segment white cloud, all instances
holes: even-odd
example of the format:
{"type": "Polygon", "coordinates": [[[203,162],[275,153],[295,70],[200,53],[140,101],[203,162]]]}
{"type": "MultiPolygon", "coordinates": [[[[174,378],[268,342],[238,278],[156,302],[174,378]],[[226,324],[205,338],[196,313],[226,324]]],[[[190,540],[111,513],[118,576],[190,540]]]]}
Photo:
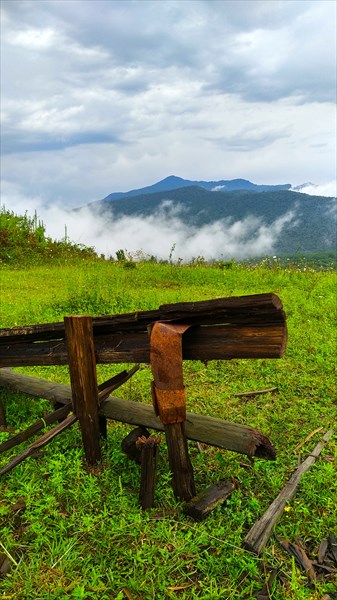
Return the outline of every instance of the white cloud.
{"type": "Polygon", "coordinates": [[[174,247],[174,260],[180,258],[187,261],[200,256],[208,260],[237,258],[242,259],[252,256],[271,254],[284,228],[295,222],[295,215],[291,210],[267,226],[261,218],[249,216],[240,221],[234,221],[230,219],[219,220],[199,228],[187,225],[183,218],[184,207],[165,201],[151,216],[132,216],[114,217],[113,213],[98,213],[87,207],[74,212],[65,211],[60,205],[46,205],[40,197],[26,197],[18,187],[6,183],[3,195],[3,204],[18,214],[22,214],[26,211],[32,216],[35,210],[46,226],[46,233],[54,239],[63,239],[66,230],[70,239],[75,242],[95,247],[98,253],[115,257],[117,250],[123,249],[134,255],[140,252],[149,256],[153,255],[160,259],[168,260],[172,247],[174,247]]]}
{"type": "Polygon", "coordinates": [[[307,183],[299,186],[300,189],[296,188],[292,188],[292,192],[293,191],[299,192],[311,195],[331,197],[337,197],[337,181],[333,181],[325,184],[317,184],[307,183]]]}

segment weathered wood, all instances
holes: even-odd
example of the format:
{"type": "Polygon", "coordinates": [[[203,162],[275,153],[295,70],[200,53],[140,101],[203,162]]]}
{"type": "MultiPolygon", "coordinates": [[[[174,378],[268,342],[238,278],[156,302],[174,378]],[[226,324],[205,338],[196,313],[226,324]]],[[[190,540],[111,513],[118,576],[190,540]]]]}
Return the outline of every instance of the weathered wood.
{"type": "Polygon", "coordinates": [[[272,531],[279,518],[283,512],[286,505],[294,496],[303,474],[309,469],[321,452],[325,445],[331,438],[332,432],[328,431],[323,437],[323,440],[317,444],[313,451],[308,457],[295,471],[288,482],[265,512],[261,519],[255,523],[248,533],[244,541],[245,547],[258,555],[262,553],[272,533],[272,531]]]}
{"type": "Polygon", "coordinates": [[[98,392],[96,372],[96,366],[92,328],[92,317],[84,315],[78,315],[76,316],[69,316],[64,319],[72,393],[73,407],[75,413],[79,420],[86,459],[89,465],[94,465],[101,459],[99,436],[100,438],[98,410],[98,392]]]}
{"type": "MultiPolygon", "coordinates": [[[[285,317],[279,297],[272,293],[254,295],[207,300],[196,302],[186,302],[163,305],[156,310],[135,312],[109,316],[94,317],[93,322],[94,337],[101,334],[105,335],[118,331],[123,332],[141,330],[146,331],[148,325],[157,321],[187,321],[193,324],[214,324],[225,323],[238,324],[285,323],[285,317]]],[[[5,338],[9,341],[18,341],[28,339],[41,341],[46,340],[61,340],[65,338],[64,322],[52,323],[0,329],[0,343],[6,343],[5,338]]]]}
{"type": "Polygon", "coordinates": [[[136,444],[140,448],[141,456],[141,477],[139,499],[140,504],[143,510],[148,510],[153,506],[157,464],[158,448],[161,441],[153,436],[147,437],[144,436],[139,438],[136,444]]]}
{"type": "Polygon", "coordinates": [[[0,427],[6,427],[6,415],[4,405],[0,398],[0,427]]]}
{"type": "Polygon", "coordinates": [[[164,429],[168,448],[168,454],[170,469],[172,473],[172,485],[175,496],[182,501],[189,501],[196,493],[192,466],[189,455],[185,427],[185,422],[166,425],[164,425],[164,429]]]}
{"type": "MultiPolygon", "coordinates": [[[[129,371],[125,370],[106,381],[98,386],[98,401],[99,403],[104,399],[108,397],[110,393],[119,387],[129,379],[139,368],[138,364],[129,371]]],[[[100,436],[102,439],[107,440],[107,420],[105,416],[99,415],[98,419],[100,436]]]]}
{"type": "Polygon", "coordinates": [[[316,579],[316,575],[314,567],[312,562],[307,555],[303,547],[297,544],[293,543],[286,539],[278,536],[276,539],[280,544],[290,555],[294,557],[297,563],[303,570],[307,572],[309,579],[311,583],[315,583],[316,579]]]}
{"type": "MultiPolygon", "coordinates": [[[[286,345],[286,326],[282,323],[277,322],[254,325],[214,325],[194,326],[184,335],[183,344],[183,360],[206,360],[241,358],[278,358],[282,356],[286,345]]],[[[0,367],[51,365],[67,364],[68,360],[66,344],[64,340],[50,340],[38,342],[27,337],[26,341],[14,343],[12,339],[4,337],[0,346],[0,367]]],[[[147,331],[140,330],[101,335],[94,338],[96,363],[150,363],[150,346],[147,331]]]]}
{"type": "Polygon", "coordinates": [[[60,408],[53,412],[47,415],[42,419],[37,420],[36,422],[24,430],[13,436],[7,440],[0,444],[0,454],[18,445],[27,440],[38,432],[46,426],[51,424],[59,420],[63,421],[67,416],[72,406],[71,402],[64,405],[62,404],[60,408]]]}
{"type": "Polygon", "coordinates": [[[134,429],[122,440],[121,445],[122,451],[126,454],[128,458],[135,461],[136,463],[141,464],[141,450],[136,441],[140,438],[146,438],[150,437],[150,434],[146,428],[142,427],[138,427],[134,429]]]}
{"type": "Polygon", "coordinates": [[[39,449],[47,444],[58,435],[62,432],[68,428],[77,421],[76,415],[72,414],[65,419],[55,427],[42,436],[34,442],[18,455],[11,460],[7,465],[0,470],[0,476],[4,475],[13,469],[19,464],[27,458],[35,453],[39,449]]]}
{"type": "MultiPolygon", "coordinates": [[[[185,430],[187,438],[193,440],[250,456],[254,456],[270,460],[274,460],[276,456],[275,448],[269,439],[258,430],[250,427],[225,421],[217,418],[186,412],[185,430]]],[[[61,402],[65,404],[71,400],[71,389],[69,385],[56,383],[14,372],[10,369],[0,369],[0,385],[15,392],[22,392],[37,397],[45,398],[53,402],[61,402]]],[[[99,414],[111,419],[136,426],[140,425],[160,431],[164,430],[163,424],[156,416],[151,405],[125,400],[115,397],[111,397],[102,402],[99,409],[99,414]]]]}
{"type": "Polygon", "coordinates": [[[211,485],[206,489],[199,493],[186,504],[183,511],[189,516],[198,521],[203,520],[208,516],[208,514],[218,506],[224,503],[234,490],[235,486],[231,481],[225,480],[221,480],[219,483],[211,485]]]}

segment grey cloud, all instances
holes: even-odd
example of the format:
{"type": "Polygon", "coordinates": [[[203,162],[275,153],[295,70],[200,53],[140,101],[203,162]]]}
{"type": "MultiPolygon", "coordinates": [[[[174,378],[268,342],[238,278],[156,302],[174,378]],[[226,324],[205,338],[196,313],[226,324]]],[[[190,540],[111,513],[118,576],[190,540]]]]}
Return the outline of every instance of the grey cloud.
{"type": "Polygon", "coordinates": [[[90,132],[80,132],[76,134],[58,137],[57,135],[49,136],[45,134],[35,135],[31,135],[23,137],[15,133],[11,135],[4,132],[2,136],[2,153],[7,154],[29,152],[48,152],[59,151],[69,147],[69,148],[81,145],[119,144],[126,143],[119,139],[108,133],[90,132]]]}
{"type": "MultiPolygon", "coordinates": [[[[149,69],[167,69],[173,66],[191,70],[204,81],[206,89],[228,93],[237,93],[249,101],[263,100],[267,101],[288,96],[302,96],[303,101],[328,101],[335,98],[334,74],[335,36],[334,25],[335,3],[324,0],[319,2],[252,0],[206,2],[194,1],[137,2],[111,1],[82,2],[78,1],[52,2],[48,1],[38,3],[38,9],[31,10],[31,2],[13,2],[5,3],[6,10],[14,4],[21,7],[23,20],[28,24],[32,22],[41,27],[51,23],[63,29],[72,40],[86,47],[98,47],[107,52],[108,57],[104,66],[122,64],[131,66],[142,65],[149,69]],[[326,25],[322,44],[322,25],[326,25]],[[314,60],[315,65],[314,76],[312,65],[314,60]]],[[[83,70],[88,68],[84,63],[83,70]]]]}

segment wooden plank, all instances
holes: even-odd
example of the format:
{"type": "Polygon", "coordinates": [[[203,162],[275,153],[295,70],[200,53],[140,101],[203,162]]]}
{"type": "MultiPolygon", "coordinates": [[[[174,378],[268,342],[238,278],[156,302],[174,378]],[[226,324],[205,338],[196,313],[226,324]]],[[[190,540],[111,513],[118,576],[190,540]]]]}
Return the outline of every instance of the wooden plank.
{"type": "MultiPolygon", "coordinates": [[[[184,334],[183,345],[183,360],[215,360],[239,358],[278,358],[282,356],[285,350],[287,337],[285,324],[268,324],[257,326],[243,326],[239,327],[231,325],[215,326],[199,326],[193,327],[184,334]]],[[[117,333],[97,337],[94,339],[96,363],[150,363],[150,349],[148,333],[144,331],[137,332],[117,333]]],[[[0,345],[0,367],[50,365],[56,365],[67,364],[68,357],[65,341],[52,341],[36,342],[28,342],[12,343],[0,345]]]]}
{"type": "Polygon", "coordinates": [[[295,471],[288,482],[265,512],[263,516],[255,523],[246,536],[244,543],[245,547],[251,551],[259,555],[262,553],[272,533],[274,527],[283,512],[286,505],[294,496],[303,474],[309,469],[321,452],[324,446],[330,439],[332,432],[328,431],[323,437],[322,441],[318,443],[312,452],[308,457],[295,471]]]}
{"type": "Polygon", "coordinates": [[[213,510],[218,506],[224,503],[234,490],[236,486],[231,481],[223,480],[218,483],[210,486],[206,489],[199,493],[188,502],[184,508],[184,513],[198,521],[204,520],[212,510],[213,510]]]}
{"type": "MultiPolygon", "coordinates": [[[[248,426],[232,423],[217,418],[186,412],[185,431],[188,439],[197,441],[243,454],[271,460],[275,460],[276,454],[275,449],[271,441],[258,430],[248,426]]],[[[56,383],[14,372],[10,369],[0,369],[0,385],[14,392],[22,392],[36,397],[49,399],[52,403],[59,402],[66,403],[71,401],[71,386],[56,383]]],[[[164,431],[164,426],[155,414],[152,405],[129,401],[115,397],[104,400],[99,409],[99,414],[111,419],[136,426],[140,425],[159,431],[164,431]]]]}
{"type": "Polygon", "coordinates": [[[98,409],[98,394],[92,325],[92,317],[84,315],[79,315],[75,316],[69,316],[64,319],[72,393],[73,409],[79,421],[86,459],[89,465],[94,465],[101,459],[100,444],[99,440],[100,436],[98,409]]]}
{"type": "MultiPolygon", "coordinates": [[[[186,302],[163,305],[156,310],[142,311],[116,315],[95,317],[93,321],[94,336],[102,334],[104,335],[118,331],[122,332],[127,331],[146,330],[149,324],[159,321],[182,321],[187,319],[193,324],[219,324],[223,323],[240,324],[259,324],[267,322],[274,323],[285,323],[285,317],[279,297],[272,293],[244,296],[214,299],[195,302],[186,302]]],[[[52,323],[5,328],[0,330],[0,344],[10,341],[20,341],[27,339],[42,341],[47,340],[61,340],[65,338],[64,322],[52,323]]]]}

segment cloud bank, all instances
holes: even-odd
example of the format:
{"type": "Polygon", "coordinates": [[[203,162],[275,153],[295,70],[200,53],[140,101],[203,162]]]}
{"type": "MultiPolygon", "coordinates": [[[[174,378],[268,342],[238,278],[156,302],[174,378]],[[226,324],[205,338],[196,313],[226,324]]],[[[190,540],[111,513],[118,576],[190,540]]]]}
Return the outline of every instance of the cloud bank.
{"type": "Polygon", "coordinates": [[[184,207],[165,201],[151,216],[125,216],[115,218],[112,213],[99,214],[89,207],[85,207],[76,211],[67,211],[61,206],[48,206],[39,198],[27,198],[18,189],[14,190],[12,185],[8,185],[3,197],[3,203],[7,207],[6,201],[10,192],[12,209],[18,214],[26,212],[32,216],[36,210],[46,227],[46,234],[55,239],[64,239],[65,230],[72,241],[94,247],[98,253],[110,257],[116,258],[116,250],[124,249],[135,257],[140,254],[147,257],[154,256],[159,259],[168,260],[174,247],[173,259],[188,262],[200,256],[207,260],[228,260],[232,258],[241,259],[256,256],[271,254],[284,227],[295,223],[295,214],[291,210],[267,226],[262,219],[250,216],[240,221],[229,219],[219,220],[199,228],[187,224],[183,219],[184,207]]]}

